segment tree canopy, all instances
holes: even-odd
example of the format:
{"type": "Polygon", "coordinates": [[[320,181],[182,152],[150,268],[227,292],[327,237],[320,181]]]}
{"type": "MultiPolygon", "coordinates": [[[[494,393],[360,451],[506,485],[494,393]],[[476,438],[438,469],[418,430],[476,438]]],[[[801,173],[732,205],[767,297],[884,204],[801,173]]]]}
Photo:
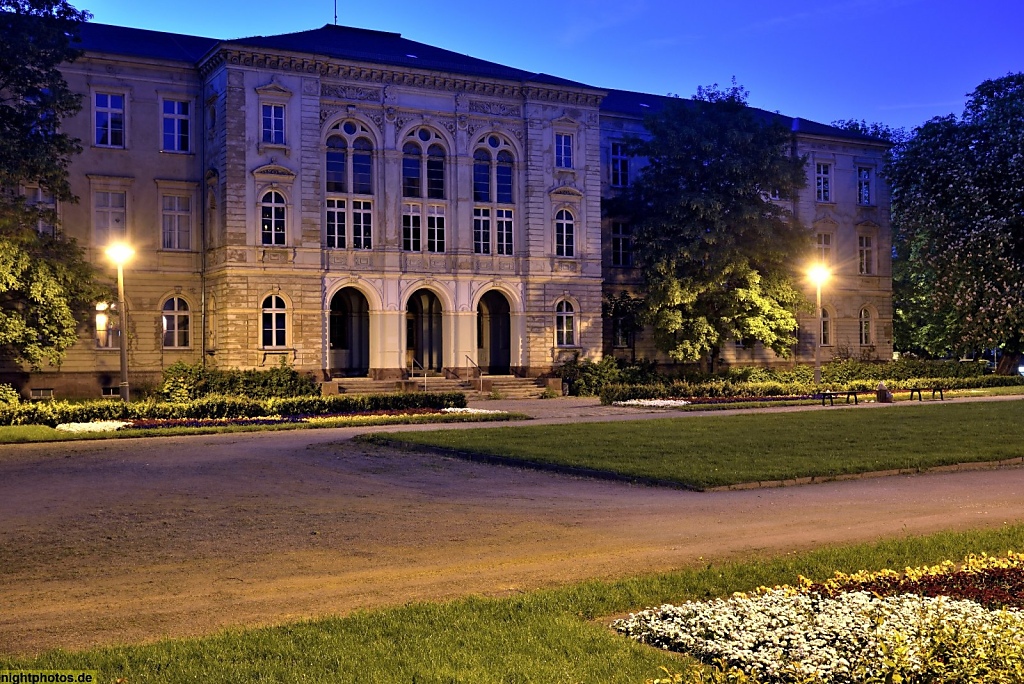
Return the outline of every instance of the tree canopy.
{"type": "Polygon", "coordinates": [[[61,130],[60,121],[80,110],[80,98],[69,89],[58,67],[78,56],[72,45],[79,26],[89,15],[60,0],[0,0],[0,360],[28,363],[31,367],[60,363],[67,349],[78,340],[77,327],[98,294],[92,278],[92,270],[78,247],[53,228],[58,224],[57,202],[74,202],[67,171],[71,156],[81,151],[80,143],[61,130]]]}
{"type": "Polygon", "coordinates": [[[796,312],[805,300],[790,278],[796,266],[805,258],[810,246],[809,234],[786,209],[771,198],[790,199],[806,182],[804,160],[791,155],[791,133],[771,116],[747,107],[745,91],[734,84],[730,89],[700,88],[693,100],[671,99],[663,109],[647,117],[645,125],[650,137],[630,142],[629,151],[647,161],[638,178],[611,207],[612,212],[630,218],[634,236],[634,256],[645,280],[646,322],[653,326],[656,345],[676,360],[687,362],[710,360],[714,364],[725,340],[756,340],[786,357],[796,342],[796,312]]]}
{"type": "Polygon", "coordinates": [[[898,276],[895,285],[896,321],[904,331],[897,341],[906,347],[922,349],[932,354],[961,353],[1001,347],[1014,371],[1024,347],[1024,74],[1013,74],[982,83],[969,95],[963,115],[934,118],[915,130],[909,139],[895,147],[886,172],[892,185],[894,238],[898,276]]]}

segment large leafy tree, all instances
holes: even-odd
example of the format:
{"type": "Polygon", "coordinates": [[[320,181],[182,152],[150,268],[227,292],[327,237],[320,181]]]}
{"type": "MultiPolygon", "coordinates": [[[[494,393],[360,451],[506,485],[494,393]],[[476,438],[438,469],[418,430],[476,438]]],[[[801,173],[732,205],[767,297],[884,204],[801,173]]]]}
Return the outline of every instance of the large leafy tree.
{"type": "Polygon", "coordinates": [[[56,202],[74,202],[67,171],[70,158],[81,150],[79,142],[60,130],[60,122],[80,109],[80,100],[68,87],[58,67],[78,56],[72,45],[79,25],[89,17],[62,0],[0,0],[0,361],[24,362],[36,368],[46,363],[59,364],[68,348],[77,340],[77,326],[98,294],[92,278],[92,271],[78,247],[70,239],[36,230],[39,225],[57,225],[56,202]],[[27,201],[25,188],[51,202],[27,201]]]}
{"type": "Polygon", "coordinates": [[[934,118],[915,130],[910,139],[896,147],[887,172],[893,191],[894,244],[901,275],[896,290],[897,318],[905,324],[905,346],[920,348],[932,354],[961,353],[1002,346],[1004,353],[1002,369],[1015,371],[1024,348],[1024,74],[1014,74],[985,82],[969,95],[963,115],[934,118]]]}
{"type": "Polygon", "coordinates": [[[786,357],[796,343],[796,312],[806,300],[791,279],[795,268],[806,258],[810,235],[781,204],[770,200],[773,195],[786,200],[806,183],[804,160],[791,154],[791,133],[771,117],[746,106],[746,92],[734,84],[730,89],[700,88],[692,100],[673,99],[644,122],[649,136],[630,145],[632,153],[648,160],[639,177],[612,206],[612,212],[629,217],[633,227],[635,256],[644,278],[647,308],[644,319],[653,328],[656,345],[677,361],[715,363],[726,340],[756,340],[786,357]]]}

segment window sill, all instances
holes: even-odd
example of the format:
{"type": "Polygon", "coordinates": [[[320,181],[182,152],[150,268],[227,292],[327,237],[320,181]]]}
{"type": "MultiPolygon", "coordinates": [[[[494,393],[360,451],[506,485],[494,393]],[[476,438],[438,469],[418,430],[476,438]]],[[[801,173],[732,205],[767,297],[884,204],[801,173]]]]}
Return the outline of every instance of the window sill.
{"type": "Polygon", "coordinates": [[[262,154],[273,151],[283,152],[287,157],[289,154],[289,145],[282,143],[260,142],[257,147],[258,153],[262,154]]]}

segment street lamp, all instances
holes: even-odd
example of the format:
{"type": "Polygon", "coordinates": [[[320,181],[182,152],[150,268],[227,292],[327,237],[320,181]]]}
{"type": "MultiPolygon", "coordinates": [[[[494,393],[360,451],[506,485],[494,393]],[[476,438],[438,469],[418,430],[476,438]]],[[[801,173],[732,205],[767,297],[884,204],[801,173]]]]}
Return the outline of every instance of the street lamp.
{"type": "Polygon", "coordinates": [[[816,285],[817,329],[815,351],[815,365],[814,380],[816,387],[820,387],[821,381],[821,353],[823,325],[821,298],[821,293],[822,285],[830,278],[831,274],[830,269],[823,264],[816,264],[809,269],[808,274],[810,280],[816,285]]]}
{"type": "Polygon", "coordinates": [[[112,243],[105,249],[105,254],[117,267],[118,299],[118,311],[120,319],[120,393],[121,401],[129,402],[128,364],[127,355],[127,334],[128,328],[127,311],[125,303],[123,268],[125,264],[133,258],[135,251],[131,246],[125,243],[112,243]]]}

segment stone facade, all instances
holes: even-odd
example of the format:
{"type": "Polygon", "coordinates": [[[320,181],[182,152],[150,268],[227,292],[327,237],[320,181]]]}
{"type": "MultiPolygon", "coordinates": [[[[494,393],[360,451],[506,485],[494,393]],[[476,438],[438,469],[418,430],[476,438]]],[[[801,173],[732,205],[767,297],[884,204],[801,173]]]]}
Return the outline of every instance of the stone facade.
{"type": "MultiPolygon", "coordinates": [[[[125,269],[131,385],[154,385],[163,369],[176,361],[211,363],[223,368],[262,368],[284,361],[321,377],[364,374],[378,379],[403,378],[419,368],[463,379],[484,372],[539,376],[575,353],[594,359],[615,350],[600,318],[603,293],[632,278],[627,270],[611,266],[607,221],[602,239],[601,197],[610,191],[610,143],[627,131],[642,131],[641,118],[603,107],[604,90],[459,56],[388,34],[330,26],[298,34],[232,41],[219,41],[87,24],[84,56],[63,70],[71,87],[83,95],[84,109],[64,125],[86,148],[71,166],[71,183],[81,202],[60,208],[64,231],[88,249],[90,257],[113,278],[102,249],[114,238],[124,238],[136,248],[136,257],[125,269]]],[[[797,152],[834,167],[836,200],[816,203],[813,183],[793,208],[802,221],[831,236],[841,278],[824,300],[834,319],[834,345],[849,343],[865,306],[873,313],[873,355],[883,359],[892,350],[887,198],[879,184],[872,205],[855,205],[857,168],[877,169],[882,149],[878,144],[797,133],[797,152]],[[873,273],[861,277],[855,269],[857,235],[871,235],[876,242],[873,273]]],[[[115,312],[106,308],[59,368],[22,376],[17,382],[38,394],[93,396],[116,393],[119,362],[115,312]]],[[[757,349],[750,360],[771,361],[757,349]]]]}

